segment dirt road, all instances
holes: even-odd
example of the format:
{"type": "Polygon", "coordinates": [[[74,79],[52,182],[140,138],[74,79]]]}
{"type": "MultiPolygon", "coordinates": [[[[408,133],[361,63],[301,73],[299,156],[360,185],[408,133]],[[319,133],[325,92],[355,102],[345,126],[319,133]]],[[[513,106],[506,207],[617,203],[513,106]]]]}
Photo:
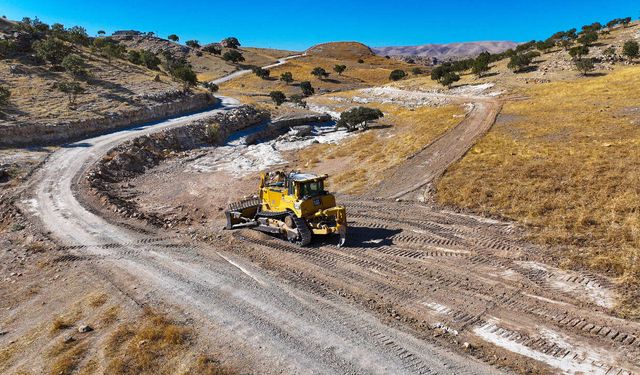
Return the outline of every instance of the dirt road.
{"type": "MultiPolygon", "coordinates": [[[[74,187],[85,170],[115,145],[140,134],[174,126],[211,113],[205,113],[167,121],[151,126],[109,134],[72,144],[56,152],[35,176],[34,197],[26,202],[27,209],[39,217],[45,226],[71,253],[90,258],[94,264],[113,276],[115,284],[131,283],[131,279],[148,297],[148,302],[159,301],[172,303],[194,318],[202,329],[210,329],[213,336],[245,351],[246,357],[261,368],[260,372],[285,373],[447,373],[498,373],[494,369],[476,360],[469,359],[383,323],[372,314],[354,307],[344,299],[332,294],[321,296],[282,280],[238,256],[234,245],[205,246],[185,241],[141,234],[110,224],[106,220],[84,208],[75,197],[74,187]]],[[[226,100],[227,107],[233,104],[226,100]]]]}
{"type": "MultiPolygon", "coordinates": [[[[193,318],[196,325],[214,340],[226,342],[263,373],[499,373],[498,368],[487,364],[504,365],[521,372],[534,368],[555,372],[617,374],[640,373],[640,325],[611,316],[609,312],[616,300],[611,283],[595,276],[557,269],[544,263],[541,249],[519,241],[514,228],[507,223],[432,208],[416,202],[342,197],[349,211],[349,246],[337,249],[333,243],[319,241],[309,248],[300,248],[249,230],[227,233],[211,244],[202,244],[168,232],[141,234],[110,223],[79,204],[74,188],[86,169],[115,145],[140,134],[182,124],[205,113],[106,135],[70,145],[54,153],[33,178],[34,196],[24,203],[25,209],[36,215],[70,253],[84,257],[125,289],[133,283],[147,303],[169,302],[193,318]]],[[[386,197],[408,197],[439,176],[450,163],[458,159],[491,124],[500,107],[495,101],[479,101],[465,120],[397,169],[375,194],[386,197]]],[[[225,108],[235,104],[231,99],[225,99],[225,108]]]]}
{"type": "Polygon", "coordinates": [[[464,120],[454,128],[441,136],[405,162],[390,171],[387,178],[372,191],[372,196],[396,199],[401,198],[423,201],[427,200],[431,190],[431,185],[437,178],[441,176],[449,165],[461,158],[476,141],[480,137],[490,129],[500,111],[501,103],[496,99],[466,98],[462,97],[455,100],[462,103],[468,99],[472,103],[473,107],[464,120]]]}

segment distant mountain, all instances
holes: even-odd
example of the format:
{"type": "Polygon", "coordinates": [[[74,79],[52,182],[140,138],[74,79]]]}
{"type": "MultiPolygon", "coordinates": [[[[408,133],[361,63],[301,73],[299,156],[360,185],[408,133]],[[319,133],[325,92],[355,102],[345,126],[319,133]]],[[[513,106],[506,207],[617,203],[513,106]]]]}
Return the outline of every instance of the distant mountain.
{"type": "Polygon", "coordinates": [[[435,58],[439,60],[457,59],[476,56],[482,52],[487,51],[491,53],[499,53],[514,47],[518,45],[518,43],[507,41],[485,41],[481,42],[470,42],[443,44],[428,44],[416,46],[396,46],[371,48],[376,54],[384,56],[413,56],[435,58]]]}

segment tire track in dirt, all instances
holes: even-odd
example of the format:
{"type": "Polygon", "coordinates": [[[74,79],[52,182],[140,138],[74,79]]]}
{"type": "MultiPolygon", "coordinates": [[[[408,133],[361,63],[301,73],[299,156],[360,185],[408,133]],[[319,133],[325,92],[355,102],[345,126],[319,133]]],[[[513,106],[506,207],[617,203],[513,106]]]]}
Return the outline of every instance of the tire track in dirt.
{"type": "MultiPolygon", "coordinates": [[[[473,107],[464,120],[407,160],[389,171],[383,182],[371,190],[370,196],[398,199],[406,199],[424,201],[429,199],[434,182],[439,178],[452,163],[460,159],[473,145],[480,137],[490,129],[502,107],[502,103],[495,99],[484,99],[475,97],[469,99],[473,107]],[[416,192],[422,188],[426,188],[425,192],[416,192]]],[[[462,96],[461,101],[466,100],[462,96]]]]}

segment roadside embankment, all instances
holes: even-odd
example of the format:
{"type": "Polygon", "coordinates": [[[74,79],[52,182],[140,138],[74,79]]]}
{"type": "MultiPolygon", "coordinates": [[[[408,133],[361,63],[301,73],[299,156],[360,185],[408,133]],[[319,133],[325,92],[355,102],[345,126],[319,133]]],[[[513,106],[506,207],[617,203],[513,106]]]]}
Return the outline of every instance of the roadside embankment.
{"type": "Polygon", "coordinates": [[[0,147],[14,147],[61,144],[85,138],[102,133],[155,121],[178,115],[201,110],[215,105],[219,100],[206,93],[192,93],[186,94],[180,93],[171,93],[156,104],[127,111],[110,113],[106,115],[73,121],[63,121],[47,123],[19,123],[0,126],[0,147]]]}

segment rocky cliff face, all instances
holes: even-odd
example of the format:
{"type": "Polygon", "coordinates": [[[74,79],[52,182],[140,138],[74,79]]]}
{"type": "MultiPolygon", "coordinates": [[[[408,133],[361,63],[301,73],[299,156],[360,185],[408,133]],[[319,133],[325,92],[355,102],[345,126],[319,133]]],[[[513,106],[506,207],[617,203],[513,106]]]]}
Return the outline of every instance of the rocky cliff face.
{"type": "Polygon", "coordinates": [[[416,56],[420,57],[435,58],[440,61],[450,59],[460,59],[470,57],[474,57],[485,51],[492,53],[498,53],[517,47],[518,43],[507,41],[487,41],[483,42],[470,42],[443,44],[428,44],[416,46],[395,46],[372,48],[376,54],[384,56],[416,56]]]}
{"type": "Polygon", "coordinates": [[[142,108],[135,109],[82,120],[47,123],[25,123],[11,124],[0,126],[0,147],[15,147],[37,145],[60,144],[84,138],[109,131],[158,120],[175,115],[204,109],[213,106],[218,100],[207,93],[195,93],[186,95],[173,95],[156,104],[148,105],[142,108]]]}

